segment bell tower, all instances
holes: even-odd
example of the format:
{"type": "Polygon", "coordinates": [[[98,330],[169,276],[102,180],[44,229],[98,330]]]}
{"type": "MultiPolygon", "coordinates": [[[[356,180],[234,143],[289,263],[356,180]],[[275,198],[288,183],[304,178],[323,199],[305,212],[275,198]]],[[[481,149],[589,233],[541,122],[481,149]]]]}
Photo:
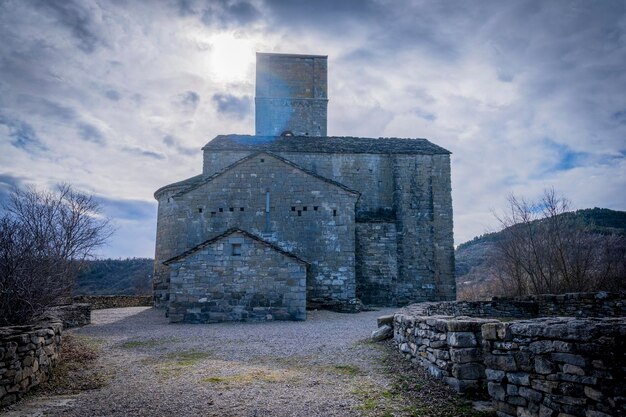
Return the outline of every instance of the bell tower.
{"type": "Polygon", "coordinates": [[[276,136],[285,135],[322,137],[327,135],[327,56],[265,53],[256,53],[256,60],[255,133],[259,136],[276,136]]]}

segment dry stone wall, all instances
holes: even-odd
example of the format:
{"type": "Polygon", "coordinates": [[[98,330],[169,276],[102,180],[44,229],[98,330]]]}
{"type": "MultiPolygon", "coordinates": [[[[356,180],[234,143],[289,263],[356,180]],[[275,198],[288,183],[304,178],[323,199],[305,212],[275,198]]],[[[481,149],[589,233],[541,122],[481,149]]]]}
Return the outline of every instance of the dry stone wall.
{"type": "Polygon", "coordinates": [[[15,402],[31,389],[48,380],[51,372],[57,362],[60,353],[62,322],[51,322],[30,326],[17,326],[0,328],[0,405],[7,405],[15,402]]]}
{"type": "Polygon", "coordinates": [[[566,417],[570,416],[603,417],[626,415],[626,386],[624,386],[626,365],[626,318],[544,318],[510,323],[492,323],[482,326],[482,334],[489,394],[492,398],[499,417],[527,416],[532,417],[566,417]]]}
{"type": "Polygon", "coordinates": [[[394,339],[400,350],[406,358],[418,363],[428,369],[431,375],[444,380],[449,385],[460,392],[464,392],[481,389],[485,381],[485,368],[483,362],[481,327],[484,323],[498,322],[493,320],[466,317],[438,316],[415,316],[408,314],[395,314],[394,319],[394,339]]]}
{"type": "Polygon", "coordinates": [[[426,367],[432,375],[443,379],[461,393],[486,386],[500,417],[601,417],[626,415],[626,390],[623,384],[626,370],[626,319],[625,300],[618,295],[601,292],[548,295],[509,299],[500,298],[483,302],[431,302],[411,305],[394,315],[394,337],[400,351],[408,358],[426,367]],[[526,320],[503,322],[493,319],[457,316],[457,314],[498,318],[525,318],[526,320]],[[566,313],[574,317],[539,317],[566,313]]]}
{"type": "Polygon", "coordinates": [[[49,309],[48,314],[51,317],[56,321],[61,321],[64,329],[84,326],[91,323],[91,312],[92,306],[88,303],[74,303],[69,305],[56,306],[49,309]]]}
{"type": "Polygon", "coordinates": [[[92,309],[122,308],[125,307],[152,306],[153,304],[153,296],[135,296],[113,295],[111,296],[75,296],[73,300],[77,303],[86,303],[90,304],[92,309]]]}

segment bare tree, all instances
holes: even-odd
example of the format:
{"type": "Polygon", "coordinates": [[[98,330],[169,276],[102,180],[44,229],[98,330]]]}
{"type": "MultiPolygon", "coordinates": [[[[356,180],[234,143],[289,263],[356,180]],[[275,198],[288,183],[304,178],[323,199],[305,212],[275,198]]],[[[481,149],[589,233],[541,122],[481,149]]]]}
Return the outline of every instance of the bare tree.
{"type": "Polygon", "coordinates": [[[109,220],[101,215],[99,205],[89,196],[76,191],[70,185],[61,185],[56,192],[43,191],[32,188],[13,190],[8,204],[4,207],[5,213],[0,219],[0,325],[26,323],[45,311],[49,306],[61,303],[71,295],[75,277],[86,259],[93,256],[95,249],[102,245],[112,232],[109,220]]]}
{"type": "Polygon", "coordinates": [[[496,241],[494,253],[491,260],[493,272],[499,282],[501,295],[516,295],[604,290],[618,291],[623,289],[624,259],[624,251],[626,247],[623,236],[605,235],[598,233],[579,216],[570,210],[570,203],[566,198],[557,195],[553,189],[544,191],[542,198],[536,202],[531,202],[513,195],[509,196],[508,212],[502,216],[497,216],[503,229],[501,239],[496,241]]]}

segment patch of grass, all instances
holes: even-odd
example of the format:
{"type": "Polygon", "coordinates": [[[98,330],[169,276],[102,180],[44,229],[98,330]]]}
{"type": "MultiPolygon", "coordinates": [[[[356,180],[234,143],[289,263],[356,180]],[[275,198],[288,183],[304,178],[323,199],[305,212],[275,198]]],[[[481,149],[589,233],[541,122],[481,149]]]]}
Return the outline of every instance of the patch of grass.
{"type": "Polygon", "coordinates": [[[212,357],[212,352],[204,351],[190,350],[188,351],[174,352],[163,356],[159,359],[153,358],[148,358],[144,361],[142,363],[154,365],[156,373],[160,376],[166,378],[171,378],[178,377],[189,371],[188,368],[197,366],[202,362],[212,357]]]}
{"type": "Polygon", "coordinates": [[[203,351],[190,350],[190,351],[175,352],[167,355],[165,357],[168,361],[172,361],[176,366],[185,367],[189,367],[197,365],[200,362],[211,357],[211,352],[203,351]]]}
{"type": "Polygon", "coordinates": [[[82,391],[98,389],[107,385],[111,377],[111,371],[95,364],[101,352],[101,341],[90,337],[76,335],[69,332],[63,333],[63,342],[59,361],[52,374],[51,380],[46,383],[41,387],[41,391],[47,394],[56,395],[62,395],[75,394],[82,391]]]}
{"type": "Polygon", "coordinates": [[[216,376],[210,376],[202,378],[200,381],[204,383],[219,384],[234,386],[248,385],[256,382],[271,383],[281,382],[288,380],[295,379],[296,375],[294,371],[286,370],[276,370],[260,368],[253,368],[249,369],[245,369],[241,372],[232,375],[216,376]]]}
{"type": "Polygon", "coordinates": [[[178,340],[173,338],[168,339],[158,339],[136,340],[128,341],[120,344],[119,346],[124,349],[132,349],[150,347],[155,347],[165,345],[165,344],[178,342],[178,340]]]}
{"type": "Polygon", "coordinates": [[[365,398],[360,405],[356,407],[359,410],[373,410],[377,408],[378,404],[377,400],[373,398],[365,398]]]}
{"type": "Polygon", "coordinates": [[[354,376],[359,375],[363,373],[360,368],[357,367],[352,365],[347,365],[342,364],[338,365],[334,365],[331,367],[334,372],[343,375],[354,376]]]}

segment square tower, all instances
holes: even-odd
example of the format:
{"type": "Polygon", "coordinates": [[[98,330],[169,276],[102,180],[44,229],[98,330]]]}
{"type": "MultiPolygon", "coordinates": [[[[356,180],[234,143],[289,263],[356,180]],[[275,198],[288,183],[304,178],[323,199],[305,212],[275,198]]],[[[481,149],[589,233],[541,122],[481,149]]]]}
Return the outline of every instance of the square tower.
{"type": "Polygon", "coordinates": [[[327,135],[327,56],[265,53],[256,53],[256,92],[255,103],[256,135],[263,136],[280,136],[284,134],[291,134],[295,136],[308,136],[323,137],[327,135]]]}

